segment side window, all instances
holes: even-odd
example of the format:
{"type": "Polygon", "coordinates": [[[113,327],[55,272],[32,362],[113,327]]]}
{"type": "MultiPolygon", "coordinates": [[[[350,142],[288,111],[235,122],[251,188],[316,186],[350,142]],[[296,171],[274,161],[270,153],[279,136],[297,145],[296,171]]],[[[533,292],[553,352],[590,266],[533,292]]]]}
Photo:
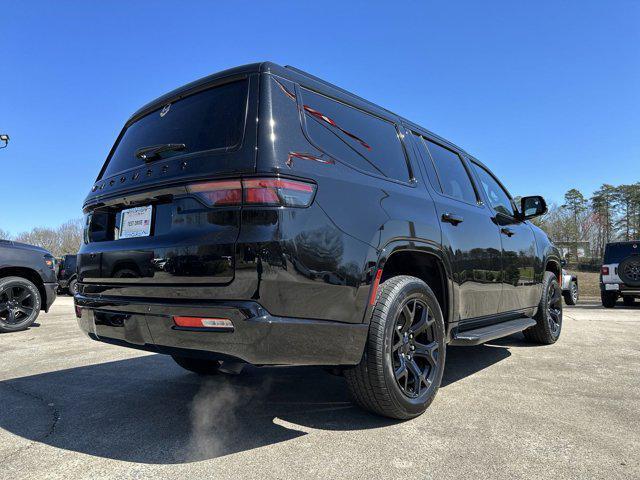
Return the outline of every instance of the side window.
{"type": "Polygon", "coordinates": [[[479,179],[481,187],[487,198],[491,207],[497,212],[510,216],[514,216],[515,212],[510,197],[491,174],[484,168],[472,161],[471,163],[479,179]]]}
{"type": "Polygon", "coordinates": [[[302,88],[304,108],[308,133],[313,141],[330,155],[369,173],[408,182],[410,178],[406,157],[395,126],[391,123],[362,111],[302,88]]]}
{"type": "Polygon", "coordinates": [[[446,195],[474,204],[477,202],[477,196],[471,180],[462,160],[456,153],[426,139],[419,138],[426,146],[435,167],[442,192],[446,195]]]}

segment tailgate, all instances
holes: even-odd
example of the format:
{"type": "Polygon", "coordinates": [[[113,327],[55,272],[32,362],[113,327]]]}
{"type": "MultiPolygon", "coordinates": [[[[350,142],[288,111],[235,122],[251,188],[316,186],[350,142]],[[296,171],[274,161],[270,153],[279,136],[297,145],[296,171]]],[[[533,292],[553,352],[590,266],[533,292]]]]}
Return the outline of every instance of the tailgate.
{"type": "Polygon", "coordinates": [[[210,209],[188,193],[185,186],[177,186],[128,197],[126,203],[120,198],[94,209],[87,217],[86,237],[89,241],[82,248],[78,257],[79,280],[83,283],[116,284],[145,284],[182,285],[221,284],[231,282],[234,276],[233,255],[240,228],[240,207],[210,209]],[[134,208],[148,212],[150,222],[147,228],[126,228],[127,212],[134,208]],[[128,237],[132,233],[137,236],[128,237]]]}

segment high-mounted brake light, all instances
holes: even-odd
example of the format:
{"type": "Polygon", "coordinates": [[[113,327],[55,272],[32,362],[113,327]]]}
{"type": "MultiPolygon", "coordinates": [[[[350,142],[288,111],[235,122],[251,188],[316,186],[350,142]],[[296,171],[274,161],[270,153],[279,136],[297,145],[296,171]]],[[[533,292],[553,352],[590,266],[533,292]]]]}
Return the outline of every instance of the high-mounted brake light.
{"type": "Polygon", "coordinates": [[[224,331],[233,331],[234,329],[233,323],[229,319],[223,318],[210,318],[196,317],[174,316],[173,319],[176,326],[184,328],[200,328],[224,331]]]}
{"type": "Polygon", "coordinates": [[[609,267],[607,266],[602,266],[601,269],[601,274],[607,276],[605,275],[609,275],[609,267]]]}
{"type": "Polygon", "coordinates": [[[236,206],[241,205],[306,207],[311,204],[317,187],[310,183],[294,180],[278,178],[251,178],[242,180],[227,180],[198,183],[187,186],[188,192],[194,194],[210,206],[236,206]]]}

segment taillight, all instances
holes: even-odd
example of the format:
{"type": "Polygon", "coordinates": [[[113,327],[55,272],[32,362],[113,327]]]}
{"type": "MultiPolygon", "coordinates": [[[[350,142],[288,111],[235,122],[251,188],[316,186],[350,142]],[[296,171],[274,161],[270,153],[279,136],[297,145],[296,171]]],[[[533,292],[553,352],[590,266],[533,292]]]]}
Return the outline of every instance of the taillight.
{"type": "Polygon", "coordinates": [[[609,267],[607,266],[602,266],[601,269],[601,274],[604,275],[609,275],[609,267]]]}
{"type": "Polygon", "coordinates": [[[305,207],[311,204],[315,191],[315,185],[299,181],[275,178],[261,178],[257,179],[247,179],[242,181],[243,185],[244,195],[243,199],[245,204],[256,205],[271,205],[282,206],[305,207]]]}
{"type": "Polygon", "coordinates": [[[188,192],[194,194],[210,206],[224,206],[251,205],[274,206],[305,207],[310,206],[317,187],[312,183],[280,178],[251,178],[242,180],[225,180],[192,184],[187,187],[188,192]]]}
{"type": "Polygon", "coordinates": [[[55,260],[53,256],[46,254],[48,255],[44,255],[44,262],[50,269],[54,269],[55,267],[55,260]]]}
{"type": "Polygon", "coordinates": [[[223,180],[189,185],[187,188],[189,192],[195,194],[209,206],[229,206],[240,205],[242,200],[242,186],[240,180],[223,180]]]}

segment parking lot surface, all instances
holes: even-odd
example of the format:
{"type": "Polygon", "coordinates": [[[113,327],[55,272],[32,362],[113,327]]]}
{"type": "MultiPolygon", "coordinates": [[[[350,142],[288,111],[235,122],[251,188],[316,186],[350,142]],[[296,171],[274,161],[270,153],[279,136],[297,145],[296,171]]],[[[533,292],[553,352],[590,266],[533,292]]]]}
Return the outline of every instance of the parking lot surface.
{"type": "Polygon", "coordinates": [[[392,421],[363,412],[350,403],[343,380],[318,368],[246,368],[240,376],[222,376],[204,380],[179,368],[170,358],[90,341],[77,330],[71,298],[62,296],[31,330],[0,336],[0,478],[232,478],[236,479],[433,478],[640,478],[640,307],[605,310],[593,301],[566,308],[562,339],[554,346],[531,346],[519,334],[481,347],[449,347],[443,386],[426,414],[407,422],[392,421]]]}

